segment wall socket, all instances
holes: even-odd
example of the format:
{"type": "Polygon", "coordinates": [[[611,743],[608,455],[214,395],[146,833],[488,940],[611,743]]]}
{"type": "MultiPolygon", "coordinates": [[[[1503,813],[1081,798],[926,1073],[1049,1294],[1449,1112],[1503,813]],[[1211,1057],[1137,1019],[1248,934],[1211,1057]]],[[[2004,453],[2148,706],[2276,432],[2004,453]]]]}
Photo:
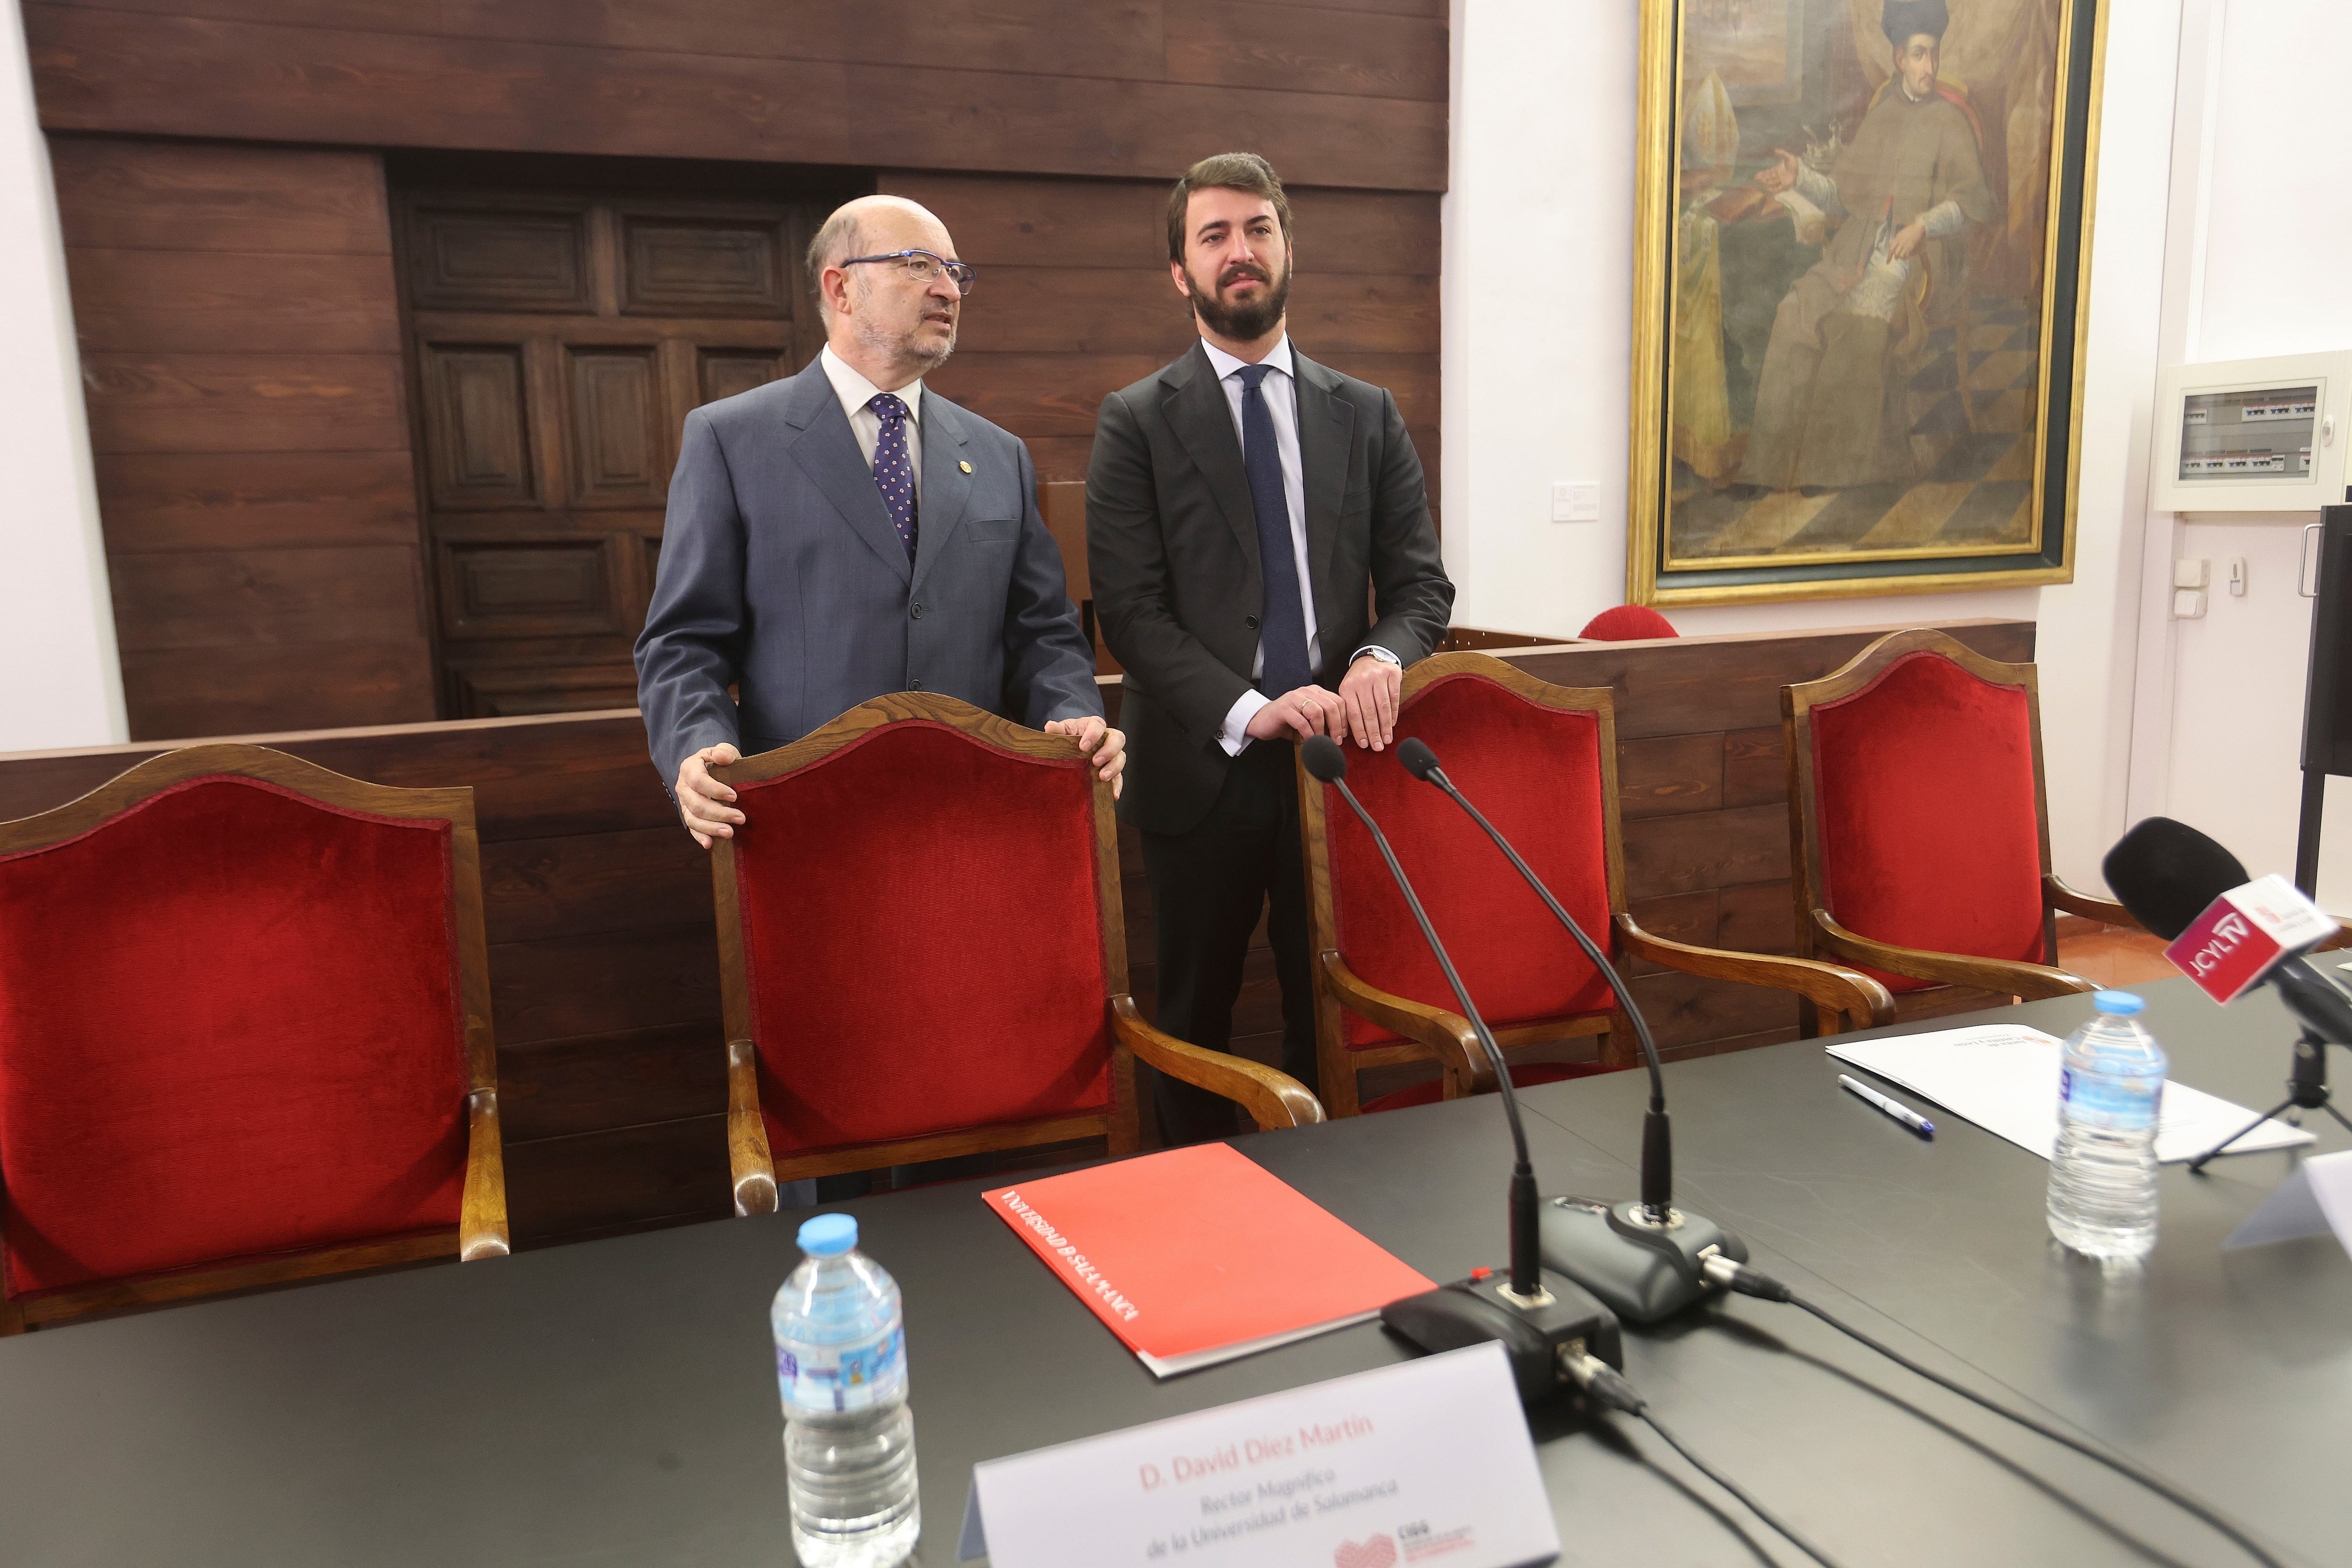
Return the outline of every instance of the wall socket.
{"type": "Polygon", "coordinates": [[[1601,485],[1596,482],[1559,481],[1551,486],[1551,521],[1556,523],[1597,522],[1601,517],[1601,485]]]}

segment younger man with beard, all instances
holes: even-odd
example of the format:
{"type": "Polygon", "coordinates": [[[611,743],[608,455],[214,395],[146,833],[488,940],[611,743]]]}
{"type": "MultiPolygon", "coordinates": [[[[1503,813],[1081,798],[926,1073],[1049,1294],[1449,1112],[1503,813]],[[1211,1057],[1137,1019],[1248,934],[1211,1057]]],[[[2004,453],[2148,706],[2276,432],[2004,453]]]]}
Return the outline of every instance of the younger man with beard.
{"type": "MultiPolygon", "coordinates": [[[[1121,811],[1139,831],[1155,907],[1160,1028],[1206,1048],[1227,1049],[1249,937],[1266,907],[1285,1018],[1282,1068],[1305,1083],[1317,1081],[1307,906],[1294,773],[1295,741],[1321,732],[1379,750],[1391,742],[1403,666],[1426,656],[1444,637],[1453,599],[1427,507],[1423,470],[1391,394],[1309,361],[1288,343],[1285,315],[1293,267],[1290,211],[1276,172],[1255,154],[1226,153],[1197,163],[1171,190],[1167,226],[1171,279],[1188,303],[1202,341],[1174,363],[1104,400],[1087,486],[1089,561],[1098,625],[1124,669],[1122,718],[1138,761],[1121,811]]],[[[1230,1105],[1193,1087],[1154,1074],[1155,1105],[1170,1143],[1223,1136],[1233,1129],[1230,1105]]]]}

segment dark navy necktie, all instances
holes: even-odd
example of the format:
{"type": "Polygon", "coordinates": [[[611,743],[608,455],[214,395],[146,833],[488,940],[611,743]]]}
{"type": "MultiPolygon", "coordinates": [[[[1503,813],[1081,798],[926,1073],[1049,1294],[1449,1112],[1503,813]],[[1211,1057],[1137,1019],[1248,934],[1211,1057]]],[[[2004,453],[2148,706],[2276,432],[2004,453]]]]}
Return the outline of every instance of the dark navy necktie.
{"type": "Polygon", "coordinates": [[[1243,384],[1242,422],[1244,455],[1260,544],[1263,592],[1260,630],[1262,666],[1259,690],[1276,697],[1313,682],[1313,671],[1276,427],[1261,384],[1273,367],[1259,364],[1244,366],[1234,373],[1243,384]]]}
{"type": "Polygon", "coordinates": [[[881,421],[874,456],[874,478],[910,562],[915,558],[918,537],[918,520],[912,466],[908,439],[908,409],[904,402],[894,395],[884,393],[871,397],[867,405],[881,421]]]}

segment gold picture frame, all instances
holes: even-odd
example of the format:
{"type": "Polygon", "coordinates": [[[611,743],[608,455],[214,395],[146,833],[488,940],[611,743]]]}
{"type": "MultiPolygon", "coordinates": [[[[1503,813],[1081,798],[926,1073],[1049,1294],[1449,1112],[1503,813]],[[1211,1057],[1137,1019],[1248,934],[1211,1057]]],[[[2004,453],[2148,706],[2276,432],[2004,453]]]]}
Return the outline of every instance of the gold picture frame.
{"type": "Polygon", "coordinates": [[[1642,0],[1626,600],[1665,606],[1939,592],[2072,581],[2080,455],[2082,384],[2106,18],[2106,0],[1642,0]],[[1897,193],[1912,151],[1876,153],[1913,129],[1901,102],[1879,109],[1895,88],[1967,136],[1970,153],[1933,165],[1935,179],[1975,158],[1968,200],[1947,199],[1954,238],[1902,241],[1891,196],[1872,231],[1838,197],[1858,159],[1897,193]],[[1891,36],[1873,60],[1872,44],[1925,16],[1940,47],[1945,28],[2000,18],[2001,77],[1988,70],[1980,115],[1966,83],[1906,70],[1891,36]],[[1757,61],[1706,30],[1787,28],[1788,58],[1757,61]],[[1868,327],[1857,281],[1871,268],[1896,280],[1885,319],[1868,327]],[[1717,58],[1753,68],[1766,87],[1689,73],[1717,58]],[[1792,107],[1782,79],[1811,60],[1822,81],[1803,84],[1792,107]],[[1812,111],[1799,154],[1780,124],[1812,111]],[[1786,203],[1769,182],[1777,169],[1797,200],[1786,203]],[[1750,441],[1757,409],[1770,409],[1761,440],[1750,441]],[[1748,266],[1726,269],[1727,237],[1748,266]],[[1813,30],[1801,57],[1796,17],[1813,30]],[[1801,196],[1825,195],[1827,216],[1801,196]],[[1888,258],[1918,258],[1889,272],[1888,258]]]}

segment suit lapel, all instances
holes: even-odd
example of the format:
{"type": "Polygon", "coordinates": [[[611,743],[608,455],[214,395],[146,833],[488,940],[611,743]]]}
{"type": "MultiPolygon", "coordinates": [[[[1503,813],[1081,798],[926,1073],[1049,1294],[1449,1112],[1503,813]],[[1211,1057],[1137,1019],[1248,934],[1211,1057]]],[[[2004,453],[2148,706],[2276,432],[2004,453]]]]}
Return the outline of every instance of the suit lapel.
{"type": "Polygon", "coordinates": [[[814,361],[797,375],[784,417],[792,431],[786,448],[852,530],[905,580],[911,582],[912,573],[904,547],[835,390],[820,361],[814,361]]]}
{"type": "Polygon", "coordinates": [[[926,387],[921,402],[922,482],[919,497],[917,557],[913,568],[912,587],[919,589],[960,524],[969,502],[973,479],[962,466],[968,448],[968,437],[959,410],[926,387]]]}
{"type": "Polygon", "coordinates": [[[1228,401],[1204,350],[1197,344],[1163,376],[1162,416],[1203,477],[1251,565],[1262,570],[1255,518],[1242,448],[1228,401]]]}
{"type": "Polygon", "coordinates": [[[1318,625],[1334,625],[1336,606],[1325,603],[1325,589],[1331,582],[1331,567],[1352,445],[1353,407],[1336,395],[1337,379],[1334,373],[1299,354],[1293,345],[1292,358],[1297,394],[1298,437],[1308,563],[1315,588],[1318,625]]]}

